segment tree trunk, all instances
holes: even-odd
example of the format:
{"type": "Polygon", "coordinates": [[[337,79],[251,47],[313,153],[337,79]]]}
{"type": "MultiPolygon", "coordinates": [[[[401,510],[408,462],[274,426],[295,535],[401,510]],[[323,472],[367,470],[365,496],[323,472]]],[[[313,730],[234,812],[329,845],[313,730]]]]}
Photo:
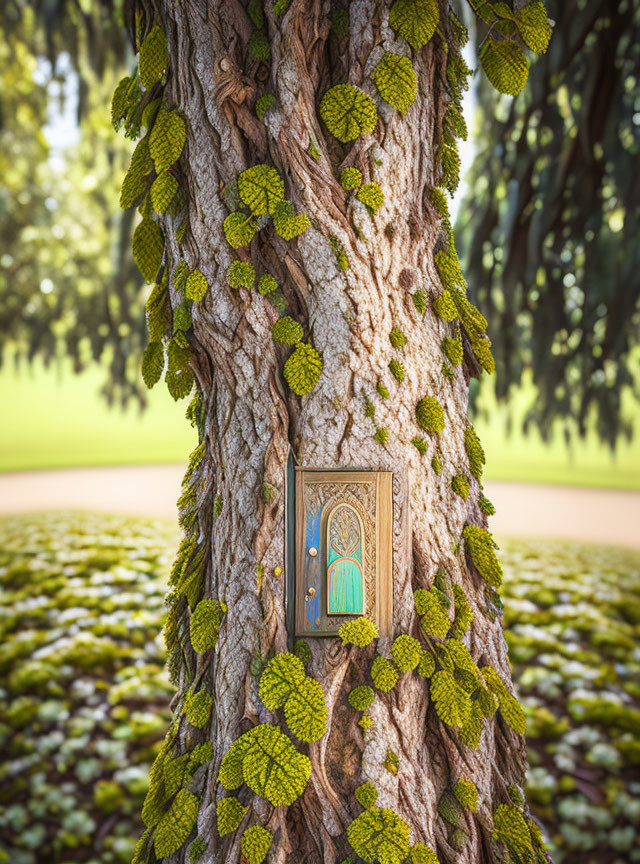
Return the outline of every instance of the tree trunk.
{"type": "MultiPolygon", "coordinates": [[[[364,732],[346,698],[353,687],[367,683],[374,650],[389,658],[391,639],[382,636],[375,647],[344,646],[339,639],[308,639],[312,657],[306,672],[321,683],[328,711],[327,734],[311,744],[294,744],[311,759],[311,777],[303,795],[289,807],[274,807],[245,786],[236,795],[248,808],[239,829],[220,838],[216,828],[216,802],[227,793],[217,781],[220,762],[235,740],[256,723],[283,723],[280,711],[269,712],[258,698],[258,672],[266,657],[293,649],[285,620],[285,490],[289,452],[298,466],[393,471],[393,630],[423,639],[412,592],[433,586],[438,571],[464,590],[475,614],[464,640],[478,666],[491,665],[510,686],[510,674],[500,616],[493,613],[485,582],[465,557],[464,525],[485,525],[475,478],[466,499],[452,490],[453,475],[470,473],[465,445],[469,376],[478,369],[465,336],[465,357],[452,380],[443,373],[442,339],[453,335],[455,325],[438,316],[430,305],[421,316],[412,297],[418,291],[433,297],[442,290],[433,257],[442,236],[442,220],[429,194],[442,175],[438,152],[448,97],[445,79],[447,17],[442,4],[440,34],[411,56],[418,80],[418,97],[406,115],[380,103],[377,129],[345,146],[328,134],[317,108],[324,93],[337,83],[349,83],[376,97],[369,73],[385,49],[407,54],[388,25],[389,2],[356,0],[348,4],[349,36],[331,33],[331,1],[293,0],[285,14],[276,18],[268,2],[264,12],[271,53],[269,61],[253,60],[247,48],[253,27],[241,0],[163,0],[159,11],[168,39],[171,72],[164,99],[181,110],[188,126],[184,166],[189,226],[182,243],[177,242],[173,216],[164,217],[167,260],[174,266],[181,258],[206,276],[209,292],[193,309],[192,366],[203,400],[201,431],[206,453],[198,469],[196,533],[207,551],[203,595],[227,604],[215,651],[199,656],[185,646],[179,691],[205,687],[215,698],[208,735],[214,746],[214,759],[195,776],[200,805],[196,831],[206,846],[202,862],[240,863],[242,831],[256,822],[273,833],[269,864],[335,864],[354,854],[347,840],[347,827],[362,811],[352,792],[367,780],[378,789],[378,806],[393,810],[411,827],[411,843],[426,842],[444,863],[505,861],[505,850],[491,837],[495,806],[510,803],[508,787],[522,785],[525,765],[524,741],[498,715],[485,721],[479,748],[464,745],[456,728],[441,721],[430,699],[428,681],[409,671],[387,695],[378,692],[371,709],[372,729],[364,732]],[[278,280],[290,315],[304,326],[304,339],[323,353],[324,369],[315,390],[300,399],[285,384],[281,370],[291,349],[274,342],[271,330],[280,313],[257,291],[229,289],[226,272],[238,256],[224,238],[223,223],[229,212],[224,193],[243,170],[259,162],[273,165],[284,179],[288,198],[311,219],[311,227],[296,240],[284,242],[269,224],[239,256],[278,280]],[[464,810],[461,823],[466,838],[438,811],[439,800],[462,775],[472,779],[478,790],[478,811],[464,810]],[[337,180],[344,166],[359,167],[365,182],[376,181],[385,195],[375,215],[337,180]],[[444,408],[445,427],[440,434],[424,433],[416,423],[416,405],[426,396],[435,397],[444,408]],[[268,91],[277,100],[262,123],[255,114],[255,99],[268,91]],[[403,363],[406,376],[400,384],[388,370],[391,359],[403,363]],[[395,327],[408,337],[405,347],[394,347],[389,337],[395,327]],[[422,455],[411,440],[423,435],[429,449],[422,455]],[[444,466],[438,475],[431,464],[437,452],[444,466]],[[348,270],[339,266],[336,248],[348,258],[348,270]],[[379,381],[389,390],[389,398],[379,396],[379,381]]],[[[170,860],[189,860],[187,842],[170,860]]],[[[193,745],[192,731],[181,734],[182,747],[193,745]]]]}

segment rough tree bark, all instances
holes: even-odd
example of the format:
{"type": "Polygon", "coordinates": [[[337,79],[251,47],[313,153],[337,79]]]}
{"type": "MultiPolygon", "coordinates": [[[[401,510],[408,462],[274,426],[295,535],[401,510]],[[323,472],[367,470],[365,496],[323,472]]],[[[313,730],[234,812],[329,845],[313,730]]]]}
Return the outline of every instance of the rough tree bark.
{"type": "MultiPolygon", "coordinates": [[[[206,455],[200,469],[197,525],[208,551],[204,596],[223,600],[227,608],[215,653],[191,658],[196,676],[215,696],[209,733],[215,752],[202,785],[198,832],[207,844],[202,862],[241,862],[240,830],[220,839],[216,830],[217,774],[221,759],[238,736],[257,722],[279,722],[260,702],[251,660],[292,649],[285,625],[285,477],[290,450],[297,465],[393,471],[394,510],[393,571],[395,632],[420,636],[412,591],[432,586],[438,567],[464,589],[476,615],[464,640],[478,665],[491,664],[506,681],[511,681],[500,617],[486,615],[485,583],[466,559],[462,533],[465,524],[485,525],[476,480],[466,501],[451,490],[452,475],[469,470],[465,446],[469,376],[478,370],[469,350],[453,381],[442,375],[441,343],[452,327],[429,308],[421,317],[411,299],[415,290],[436,294],[442,289],[434,261],[442,222],[428,195],[442,173],[437,155],[446,100],[444,39],[434,38],[412,57],[418,80],[418,97],[406,116],[382,105],[376,131],[344,146],[329,135],[319,117],[319,101],[330,86],[346,82],[375,95],[369,75],[384,49],[395,44],[385,0],[354,0],[349,5],[349,36],[339,40],[330,34],[332,3],[327,0],[295,0],[279,19],[265,3],[271,60],[259,63],[246,50],[253,26],[241,0],[161,0],[156,8],[167,34],[171,73],[164,99],[182,111],[188,128],[184,167],[190,229],[179,248],[171,216],[164,221],[167,255],[174,263],[182,258],[205,274],[210,290],[193,314],[193,369],[204,398],[206,455]],[[230,291],[225,276],[236,255],[225,240],[222,224],[229,211],[222,192],[244,169],[261,161],[274,165],[285,180],[287,195],[313,224],[297,241],[287,243],[267,227],[240,256],[279,279],[291,314],[324,357],[324,370],[316,390],[299,399],[283,383],[282,368],[289,350],[273,341],[271,329],[279,313],[255,291],[230,291]],[[422,456],[410,441],[417,433],[415,406],[426,395],[436,397],[445,410],[445,431],[427,437],[429,451],[422,456]],[[374,216],[337,182],[341,167],[354,166],[384,190],[384,204],[374,216]],[[264,123],[255,116],[255,100],[265,89],[277,98],[264,123]],[[337,238],[348,256],[349,270],[339,268],[329,237],[337,238]],[[388,372],[393,357],[403,362],[407,376],[400,386],[388,372]],[[392,327],[399,327],[409,339],[401,351],[388,339],[392,327]],[[430,466],[437,448],[445,464],[439,476],[430,466]],[[364,395],[375,403],[376,421],[366,416],[364,395]],[[376,397],[376,382],[385,382],[391,398],[376,397]],[[389,431],[384,445],[373,438],[377,426],[389,431]],[[274,494],[260,494],[266,482],[274,494]]],[[[328,709],[328,730],[322,740],[300,747],[312,760],[311,778],[303,796],[289,808],[274,807],[245,788],[238,795],[249,808],[240,829],[257,822],[274,833],[270,864],[336,864],[352,854],[345,830],[362,810],[351,793],[367,779],[379,789],[378,805],[391,808],[410,824],[412,842],[426,842],[444,862],[495,862],[505,857],[490,836],[495,805],[509,802],[507,786],[524,782],[525,742],[497,717],[487,722],[478,750],[462,745],[456,730],[438,720],[424,679],[407,673],[387,696],[379,694],[371,710],[372,734],[364,734],[346,697],[352,687],[366,682],[374,648],[343,647],[339,639],[311,639],[310,674],[321,682],[328,709]],[[452,847],[450,830],[437,811],[440,794],[463,772],[479,789],[478,813],[464,815],[469,841],[462,850],[452,847]],[[400,756],[396,774],[383,765],[389,748],[400,756]]],[[[390,640],[380,638],[377,651],[388,657],[390,640]]],[[[188,860],[188,844],[170,860],[188,860]]],[[[440,26],[446,32],[445,3],[440,26]]]]}

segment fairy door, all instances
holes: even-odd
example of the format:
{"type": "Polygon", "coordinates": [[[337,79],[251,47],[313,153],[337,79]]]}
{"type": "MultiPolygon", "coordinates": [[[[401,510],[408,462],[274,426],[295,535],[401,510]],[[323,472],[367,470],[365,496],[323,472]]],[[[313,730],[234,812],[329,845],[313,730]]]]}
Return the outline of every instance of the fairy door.
{"type": "Polygon", "coordinates": [[[348,471],[329,471],[301,469],[296,472],[296,533],[295,628],[297,636],[334,636],[341,624],[355,616],[365,616],[376,622],[381,633],[389,633],[391,625],[392,599],[392,474],[388,472],[348,471]]]}

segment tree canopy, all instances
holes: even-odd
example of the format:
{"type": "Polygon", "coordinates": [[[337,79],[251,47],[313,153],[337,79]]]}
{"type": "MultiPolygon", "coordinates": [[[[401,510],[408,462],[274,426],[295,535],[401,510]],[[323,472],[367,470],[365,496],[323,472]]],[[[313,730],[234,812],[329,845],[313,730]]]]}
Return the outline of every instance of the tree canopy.
{"type": "Polygon", "coordinates": [[[613,446],[619,435],[632,433],[624,421],[621,401],[625,389],[639,390],[638,376],[633,374],[632,359],[637,356],[640,315],[640,247],[636,241],[640,227],[640,188],[636,167],[640,146],[638,67],[640,52],[640,4],[635,0],[613,4],[603,0],[550,0],[547,11],[556,24],[549,49],[532,64],[529,84],[516,99],[499,95],[480,78],[477,151],[457,233],[464,257],[463,268],[475,299],[488,320],[497,367],[496,394],[504,400],[531,367],[537,395],[526,420],[548,435],[559,417],[567,433],[583,434],[595,413],[599,436],[613,446]]]}
{"type": "Polygon", "coordinates": [[[108,399],[142,397],[139,381],[139,360],[144,341],[144,283],[128,254],[134,214],[118,210],[119,181],[131,150],[131,143],[114,135],[105,107],[131,52],[127,47],[118,3],[36,3],[16,2],[3,4],[0,17],[2,59],[0,113],[0,345],[30,359],[40,354],[47,362],[62,352],[71,357],[76,372],[95,360],[108,364],[104,392],[108,399]],[[66,105],[65,117],[74,107],[77,132],[64,147],[50,144],[47,127],[66,105]]]}

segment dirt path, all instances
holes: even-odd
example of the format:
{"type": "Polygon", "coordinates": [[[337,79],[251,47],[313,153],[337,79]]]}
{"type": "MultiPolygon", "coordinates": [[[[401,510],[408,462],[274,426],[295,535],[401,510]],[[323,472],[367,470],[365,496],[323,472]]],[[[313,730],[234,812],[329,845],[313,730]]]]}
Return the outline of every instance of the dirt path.
{"type": "MultiPolygon", "coordinates": [[[[640,548],[640,492],[636,492],[499,482],[486,482],[485,492],[498,510],[490,522],[495,535],[564,539],[640,548]]],[[[161,465],[110,468],[51,470],[0,474],[0,515],[60,509],[69,510],[76,509],[176,519],[175,502],[179,495],[184,465],[161,465]]]]}

